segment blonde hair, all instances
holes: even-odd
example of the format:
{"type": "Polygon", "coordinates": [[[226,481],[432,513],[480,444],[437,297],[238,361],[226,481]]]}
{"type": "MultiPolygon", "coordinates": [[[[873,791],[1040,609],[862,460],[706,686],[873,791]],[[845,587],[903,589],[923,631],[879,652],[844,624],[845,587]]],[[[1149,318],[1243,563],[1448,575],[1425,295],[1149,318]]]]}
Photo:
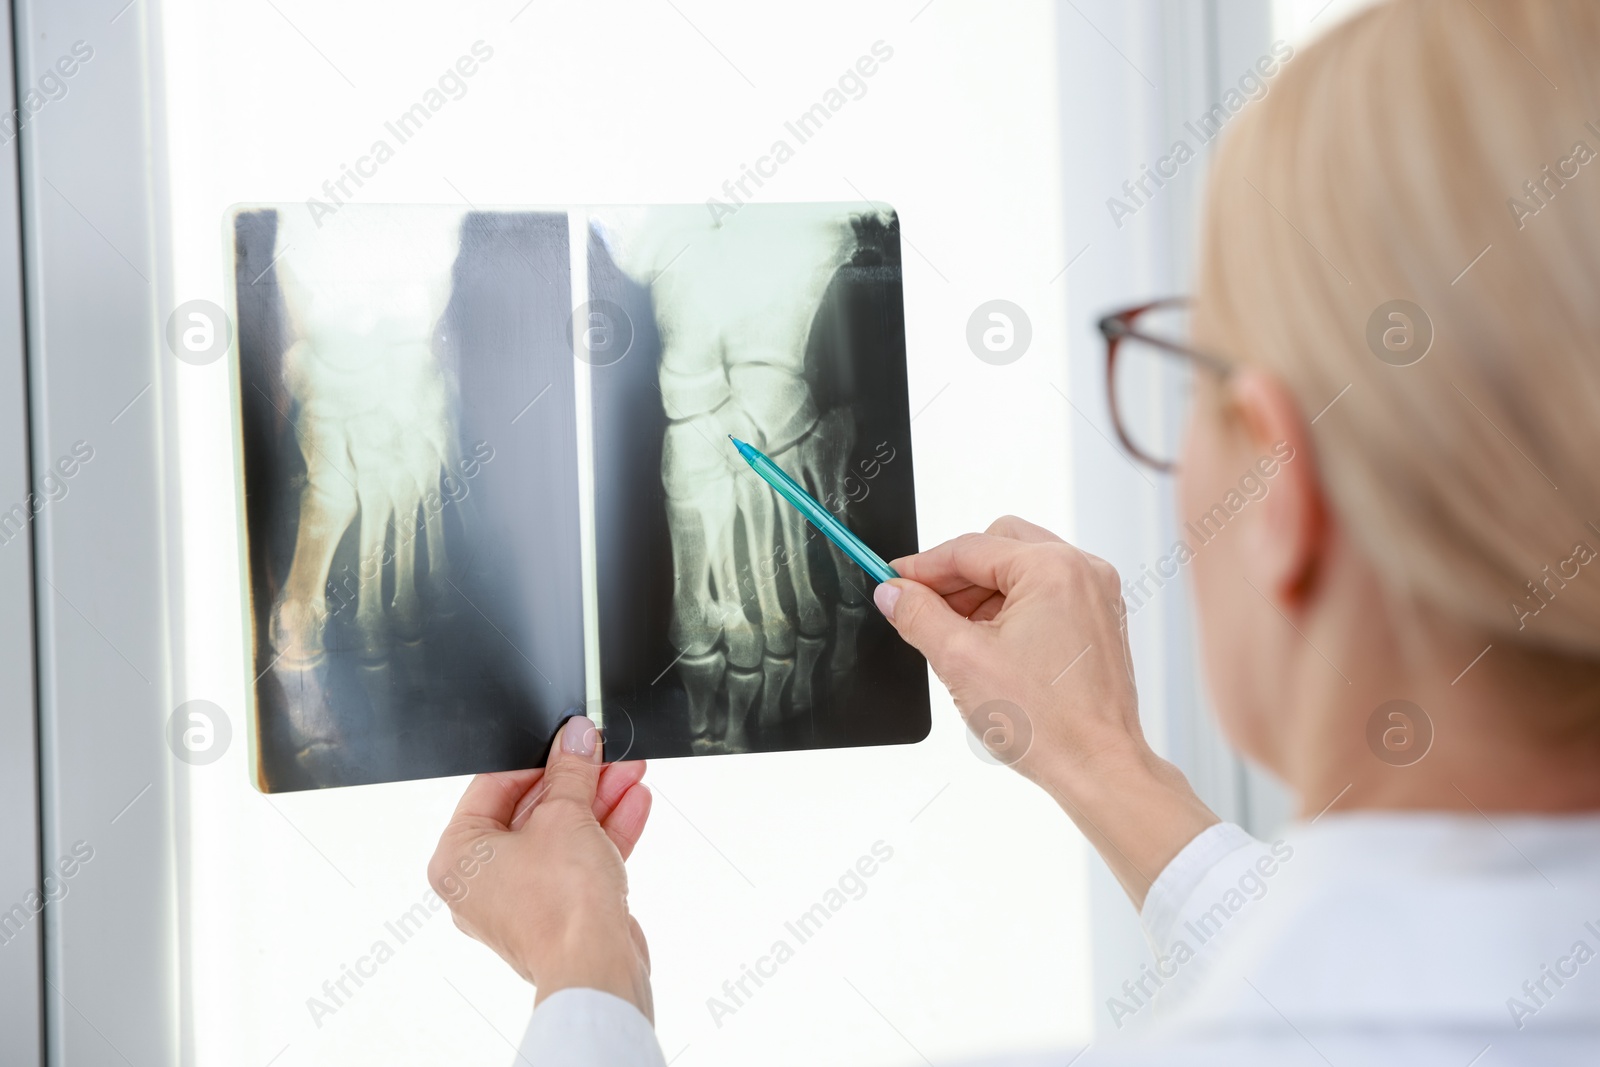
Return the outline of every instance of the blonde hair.
{"type": "Polygon", "coordinates": [[[1600,4],[1579,0],[1396,0],[1367,10],[1292,58],[1266,98],[1248,107],[1221,146],[1210,181],[1196,304],[1196,331],[1231,357],[1269,370],[1289,384],[1308,420],[1339,398],[1311,427],[1317,461],[1342,523],[1395,591],[1509,643],[1600,657],[1600,440],[1600,59],[1600,4]],[[1394,300],[1411,301],[1432,321],[1432,347],[1418,363],[1380,359],[1367,339],[1375,311],[1394,300]]]}

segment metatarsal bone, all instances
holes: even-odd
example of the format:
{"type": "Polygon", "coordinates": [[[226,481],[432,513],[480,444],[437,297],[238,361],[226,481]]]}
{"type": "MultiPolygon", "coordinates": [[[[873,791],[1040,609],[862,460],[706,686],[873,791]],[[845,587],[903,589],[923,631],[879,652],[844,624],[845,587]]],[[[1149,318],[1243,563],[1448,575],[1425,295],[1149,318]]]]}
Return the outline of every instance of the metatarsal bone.
{"type": "MultiPolygon", "coordinates": [[[[355,473],[342,437],[326,426],[312,424],[300,429],[300,447],[307,466],[306,482],[300,493],[300,512],[293,563],[271,617],[269,637],[286,669],[308,668],[323,659],[326,617],[325,583],[338,542],[358,512],[355,473]]],[[[293,350],[286,358],[292,362],[295,357],[293,350]]]]}
{"type": "MultiPolygon", "coordinates": [[[[836,517],[849,525],[850,500],[847,486],[850,456],[855,445],[855,429],[853,417],[842,407],[835,407],[819,419],[814,430],[800,443],[801,465],[810,484],[816,488],[819,501],[836,517]]],[[[853,605],[864,603],[867,598],[861,584],[867,580],[857,565],[829,540],[824,539],[838,575],[840,598],[843,603],[853,605]]]]}
{"type": "Polygon", "coordinates": [[[737,512],[735,505],[736,473],[730,460],[707,443],[707,439],[722,439],[718,412],[669,423],[664,442],[662,467],[674,559],[673,622],[668,636],[679,649],[697,655],[710,650],[723,638],[731,664],[752,668],[758,664],[762,646],[761,635],[745,621],[734,547],[737,512]]]}
{"type": "MultiPolygon", "coordinates": [[[[780,527],[784,544],[784,558],[792,589],[795,596],[800,632],[807,635],[816,635],[826,632],[828,619],[812,583],[808,541],[813,529],[797,509],[784,504],[779,507],[780,527]]],[[[799,460],[798,449],[792,448],[770,456],[792,478],[804,486],[805,478],[799,460]]]]}
{"type": "MultiPolygon", "coordinates": [[[[294,343],[285,354],[284,381],[295,404],[293,421],[307,471],[294,557],[282,594],[273,611],[272,641],[292,662],[311,664],[322,656],[327,609],[325,589],[334,552],[351,522],[359,522],[356,620],[367,654],[377,656],[386,649],[385,607],[381,594],[391,525],[395,542],[395,612],[403,636],[420,634],[422,608],[417,589],[417,510],[438,493],[441,477],[455,458],[453,382],[433,350],[434,331],[449,298],[462,212],[438,211],[397,215],[351,207],[318,227],[294,212],[280,212],[275,267],[294,343]]],[[[427,564],[435,588],[444,575],[444,523],[434,508],[424,508],[427,564]]]]}

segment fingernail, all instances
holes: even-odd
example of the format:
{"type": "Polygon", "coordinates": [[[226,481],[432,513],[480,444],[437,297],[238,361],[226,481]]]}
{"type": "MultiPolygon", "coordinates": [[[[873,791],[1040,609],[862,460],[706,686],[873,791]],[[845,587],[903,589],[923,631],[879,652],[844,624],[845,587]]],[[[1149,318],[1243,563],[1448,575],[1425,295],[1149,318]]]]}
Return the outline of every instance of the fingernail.
{"type": "Polygon", "coordinates": [[[892,621],[896,604],[901,595],[901,588],[888,584],[881,584],[876,587],[873,595],[874,603],[885,617],[892,621]]]}
{"type": "Polygon", "coordinates": [[[564,752],[592,758],[595,752],[595,744],[598,733],[592,721],[584,716],[577,716],[568,720],[562,730],[562,748],[564,752]]]}

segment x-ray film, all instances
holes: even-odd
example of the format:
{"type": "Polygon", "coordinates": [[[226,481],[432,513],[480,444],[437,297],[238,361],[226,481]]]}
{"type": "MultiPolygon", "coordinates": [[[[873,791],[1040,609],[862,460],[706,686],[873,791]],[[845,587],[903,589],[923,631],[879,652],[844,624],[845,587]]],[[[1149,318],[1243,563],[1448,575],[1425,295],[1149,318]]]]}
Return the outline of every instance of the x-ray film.
{"type": "Polygon", "coordinates": [[[925,666],[871,606],[872,581],[759,479],[727,440],[731,433],[763,450],[887,559],[916,549],[898,216],[886,205],[745,205],[713,214],[703,205],[472,210],[429,206],[347,205],[312,218],[304,205],[245,206],[231,212],[243,500],[254,668],[252,736],[257,785],[273,792],[539,766],[564,718],[585,713],[604,727],[607,760],[904,743],[922,739],[930,725],[925,666]]]}

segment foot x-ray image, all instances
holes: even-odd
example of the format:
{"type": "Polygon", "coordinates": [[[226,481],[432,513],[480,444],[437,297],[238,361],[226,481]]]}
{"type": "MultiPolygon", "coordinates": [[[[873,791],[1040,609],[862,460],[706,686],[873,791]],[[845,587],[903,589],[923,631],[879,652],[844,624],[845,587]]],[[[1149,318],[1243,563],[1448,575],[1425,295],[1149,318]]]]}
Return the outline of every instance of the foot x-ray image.
{"type": "Polygon", "coordinates": [[[731,447],[730,433],[759,447],[887,558],[916,550],[898,218],[886,205],[745,205],[718,218],[699,206],[468,210],[424,206],[350,205],[315,220],[299,204],[237,209],[231,214],[244,501],[255,666],[253,736],[257,785],[270,792],[538,766],[562,720],[581,712],[604,726],[608,760],[909,742],[926,736],[929,713],[925,666],[870,606],[871,580],[765,485],[731,447]]]}

